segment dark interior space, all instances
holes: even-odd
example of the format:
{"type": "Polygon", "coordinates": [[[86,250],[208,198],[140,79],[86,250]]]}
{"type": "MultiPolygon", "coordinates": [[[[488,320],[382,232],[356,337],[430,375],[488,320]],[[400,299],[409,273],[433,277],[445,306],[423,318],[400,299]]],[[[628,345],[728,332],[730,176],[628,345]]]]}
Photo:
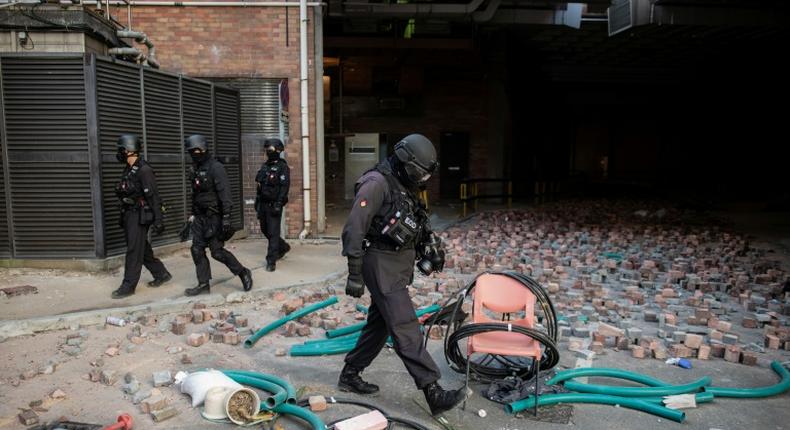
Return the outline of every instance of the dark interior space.
{"type": "Polygon", "coordinates": [[[553,29],[552,49],[546,48],[546,34],[527,31],[525,37],[510,37],[520,55],[509,55],[508,89],[514,117],[512,171],[517,195],[532,193],[531,182],[538,180],[567,182],[567,190],[584,194],[607,192],[630,192],[642,196],[668,197],[703,206],[745,201],[761,201],[765,207],[788,207],[786,169],[787,157],[781,101],[787,99],[790,88],[786,79],[788,68],[779,55],[787,40],[787,30],[683,28],[653,28],[607,37],[605,26],[584,32],[588,37],[601,39],[593,53],[578,45],[577,29],[553,29]],[[603,156],[609,161],[606,175],[602,164],[603,156]]]}
{"type": "MultiPolygon", "coordinates": [[[[773,10],[777,17],[786,16],[785,6],[763,1],[744,9],[744,5],[709,1],[710,23],[704,14],[696,15],[692,24],[649,23],[614,32],[603,5],[586,5],[577,29],[568,25],[519,23],[517,18],[479,23],[457,18],[341,15],[327,17],[325,55],[336,62],[325,68],[331,82],[327,146],[359,131],[399,137],[417,131],[433,139],[443,161],[465,158],[467,168],[461,176],[442,167],[428,187],[433,199],[457,203],[459,182],[471,178],[511,179],[516,202],[569,197],[629,196],[643,198],[665,198],[700,207],[716,207],[742,203],[767,210],[790,207],[785,167],[788,151],[784,142],[783,103],[790,94],[788,67],[781,54],[787,45],[788,31],[779,18],[770,23],[745,22],[744,16],[773,10]],[[468,135],[468,142],[452,147],[446,133],[468,135]],[[453,148],[453,155],[441,154],[453,148]]],[[[484,183],[480,193],[501,194],[505,183],[484,183]]],[[[693,4],[682,2],[674,12],[688,21],[693,4]]],[[[524,9],[508,9],[502,13],[514,18],[537,7],[533,2],[524,9]]],[[[342,161],[330,173],[343,177],[342,161]]]]}

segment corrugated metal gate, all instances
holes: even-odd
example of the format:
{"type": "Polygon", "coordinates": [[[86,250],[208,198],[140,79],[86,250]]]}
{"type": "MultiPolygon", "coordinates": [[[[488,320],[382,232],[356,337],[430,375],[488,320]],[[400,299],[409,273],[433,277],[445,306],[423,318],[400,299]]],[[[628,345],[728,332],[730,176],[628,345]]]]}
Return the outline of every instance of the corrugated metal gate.
{"type": "MultiPolygon", "coordinates": [[[[258,134],[273,137],[277,137],[279,133],[280,114],[279,110],[280,98],[279,91],[280,79],[216,79],[215,82],[239,90],[241,127],[243,134],[258,134]]],[[[288,136],[288,122],[284,121],[284,135],[288,136]]]]}
{"type": "Polygon", "coordinates": [[[206,134],[214,151],[226,165],[237,204],[233,217],[237,227],[241,228],[241,172],[238,92],[206,82],[90,55],[76,54],[1,55],[0,58],[0,199],[0,258],[102,258],[123,253],[125,246],[113,187],[123,168],[115,159],[115,142],[120,134],[135,133],[143,139],[146,158],[154,168],[160,192],[167,210],[165,215],[166,233],[154,239],[154,245],[176,242],[178,232],[188,213],[190,205],[186,170],[188,161],[183,152],[183,137],[196,133],[206,134]]]}

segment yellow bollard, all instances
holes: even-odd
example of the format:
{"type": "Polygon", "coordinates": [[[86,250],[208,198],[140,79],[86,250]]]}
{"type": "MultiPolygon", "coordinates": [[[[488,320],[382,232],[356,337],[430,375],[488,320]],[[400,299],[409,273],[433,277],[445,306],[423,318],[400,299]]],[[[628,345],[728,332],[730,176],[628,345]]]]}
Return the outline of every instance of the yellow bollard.
{"type": "Polygon", "coordinates": [[[419,197],[423,202],[424,204],[426,209],[429,209],[428,190],[423,190],[419,192],[419,197]]]}
{"type": "Polygon", "coordinates": [[[467,213],[467,184],[463,183],[461,184],[460,185],[460,198],[462,202],[462,217],[466,217],[467,213]]]}

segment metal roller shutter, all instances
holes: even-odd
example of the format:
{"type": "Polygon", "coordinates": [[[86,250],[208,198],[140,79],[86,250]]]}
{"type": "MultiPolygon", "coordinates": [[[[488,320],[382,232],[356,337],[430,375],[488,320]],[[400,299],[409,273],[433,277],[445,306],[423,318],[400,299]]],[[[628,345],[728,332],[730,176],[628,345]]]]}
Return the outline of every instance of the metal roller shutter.
{"type": "MultiPolygon", "coordinates": [[[[217,83],[239,90],[240,120],[242,132],[246,134],[262,134],[273,137],[279,136],[279,87],[280,79],[237,79],[231,80],[217,79],[217,83]]],[[[288,135],[288,122],[285,122],[285,134],[288,135]]]]}
{"type": "Polygon", "coordinates": [[[86,107],[83,57],[62,57],[7,57],[2,60],[3,93],[9,173],[14,232],[15,258],[95,257],[90,179],[87,146],[86,107]]]}

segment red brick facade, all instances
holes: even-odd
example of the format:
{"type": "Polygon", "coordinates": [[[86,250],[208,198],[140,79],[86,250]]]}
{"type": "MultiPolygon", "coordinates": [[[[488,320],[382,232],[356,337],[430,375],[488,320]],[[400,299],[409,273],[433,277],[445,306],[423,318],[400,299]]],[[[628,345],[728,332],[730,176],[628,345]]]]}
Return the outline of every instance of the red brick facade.
{"type": "MultiPolygon", "coordinates": [[[[142,6],[138,3],[133,9],[132,29],[146,33],[156,46],[156,53],[162,69],[199,78],[269,78],[288,79],[290,95],[288,110],[290,115],[290,141],[286,143],[287,160],[291,168],[291,188],[286,215],[289,236],[297,235],[303,227],[303,181],[302,166],[299,67],[299,8],[271,7],[176,7],[142,6]]],[[[316,233],[317,208],[315,102],[313,8],[309,8],[308,15],[309,115],[312,233],[316,233]]],[[[254,176],[264,159],[262,148],[258,143],[247,142],[242,145],[244,200],[254,199],[255,192],[254,176]]],[[[245,204],[245,226],[251,233],[260,233],[252,205],[245,204]]],[[[118,19],[125,24],[125,11],[118,10],[118,19]]]]}

